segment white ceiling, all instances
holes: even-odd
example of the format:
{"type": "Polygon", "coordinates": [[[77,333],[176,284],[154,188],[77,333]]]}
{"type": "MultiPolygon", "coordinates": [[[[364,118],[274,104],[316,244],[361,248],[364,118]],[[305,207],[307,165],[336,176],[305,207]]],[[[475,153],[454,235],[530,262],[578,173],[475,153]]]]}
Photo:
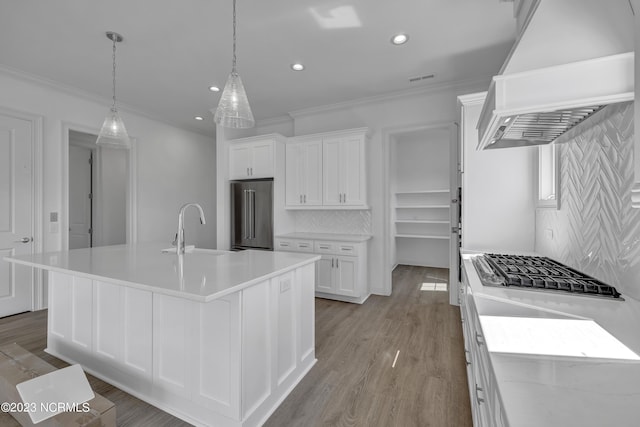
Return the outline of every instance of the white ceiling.
{"type": "MultiPolygon", "coordinates": [[[[237,0],[238,30],[238,68],[257,120],[279,117],[291,111],[450,82],[485,78],[497,73],[515,39],[515,23],[512,3],[495,0],[237,0]],[[397,32],[407,32],[411,39],[404,46],[393,46],[388,40],[397,32]],[[435,73],[435,78],[410,84],[407,78],[435,73]],[[289,67],[295,61],[305,63],[306,71],[294,73],[289,67]]],[[[106,110],[111,96],[111,43],[104,35],[105,31],[117,31],[126,38],[118,47],[118,103],[175,125],[209,135],[216,133],[209,109],[216,108],[220,94],[207,91],[211,83],[223,87],[231,66],[232,0],[0,0],[0,66],[43,78],[105,98],[106,110]],[[205,121],[199,123],[192,118],[197,115],[205,116],[205,121]]]]}

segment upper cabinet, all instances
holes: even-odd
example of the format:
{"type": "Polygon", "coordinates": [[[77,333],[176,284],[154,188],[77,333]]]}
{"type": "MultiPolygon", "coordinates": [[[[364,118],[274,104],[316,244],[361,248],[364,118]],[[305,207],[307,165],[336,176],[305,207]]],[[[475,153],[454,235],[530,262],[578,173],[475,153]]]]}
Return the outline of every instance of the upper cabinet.
{"type": "Polygon", "coordinates": [[[322,205],[322,138],[310,138],[312,139],[287,144],[285,152],[286,178],[286,204],[289,206],[315,206],[322,205]]]}
{"type": "Polygon", "coordinates": [[[295,137],[287,143],[286,154],[286,205],[290,209],[367,209],[366,190],[366,162],[365,151],[367,128],[295,137]]]}
{"type": "Polygon", "coordinates": [[[365,150],[365,137],[363,133],[331,137],[323,139],[323,204],[329,206],[362,206],[366,204],[365,183],[365,150]]]}
{"type": "Polygon", "coordinates": [[[274,178],[274,146],[276,138],[267,135],[265,136],[247,138],[231,141],[229,149],[229,180],[237,180],[267,178],[274,178]]]}

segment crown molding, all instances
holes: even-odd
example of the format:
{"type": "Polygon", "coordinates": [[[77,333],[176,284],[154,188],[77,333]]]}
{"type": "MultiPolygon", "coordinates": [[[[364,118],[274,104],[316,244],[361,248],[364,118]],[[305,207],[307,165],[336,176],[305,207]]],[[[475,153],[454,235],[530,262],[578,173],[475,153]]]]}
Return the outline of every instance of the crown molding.
{"type": "Polygon", "coordinates": [[[283,124],[288,124],[293,122],[293,119],[289,114],[270,118],[262,119],[256,121],[256,126],[269,126],[283,124]]]}
{"type": "Polygon", "coordinates": [[[436,85],[423,86],[419,88],[414,88],[391,92],[383,94],[332,104],[295,110],[288,113],[294,119],[310,115],[326,112],[382,102],[408,97],[440,92],[450,90],[461,90],[465,89],[472,90],[481,90],[482,85],[488,89],[492,76],[487,76],[476,79],[470,79],[451,82],[446,82],[436,85]]]}
{"type": "MultiPolygon", "coordinates": [[[[0,74],[28,83],[67,94],[88,101],[107,106],[111,105],[113,99],[103,97],[97,94],[66,85],[57,81],[33,74],[1,64],[0,65],[0,74]]],[[[119,110],[169,125],[185,131],[192,132],[210,138],[215,138],[215,130],[213,135],[194,129],[185,127],[161,117],[156,114],[145,111],[119,101],[118,106],[119,110]]]]}

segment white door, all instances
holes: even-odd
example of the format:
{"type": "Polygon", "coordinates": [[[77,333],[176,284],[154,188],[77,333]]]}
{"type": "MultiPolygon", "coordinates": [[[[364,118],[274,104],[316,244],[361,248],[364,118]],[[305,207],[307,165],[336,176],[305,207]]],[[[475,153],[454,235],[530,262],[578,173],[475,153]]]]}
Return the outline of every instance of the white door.
{"type": "Polygon", "coordinates": [[[24,255],[32,253],[33,239],[32,148],[33,133],[32,123],[27,120],[0,115],[0,317],[31,310],[33,297],[33,269],[5,262],[1,258],[8,256],[24,255]]]}
{"type": "Polygon", "coordinates": [[[326,255],[322,255],[320,260],[316,262],[316,277],[315,290],[319,292],[332,293],[334,292],[334,285],[333,287],[334,280],[333,275],[334,265],[335,261],[333,256],[326,255]]]}
{"type": "Polygon", "coordinates": [[[363,205],[365,196],[364,191],[364,164],[361,163],[364,161],[364,136],[356,136],[343,139],[341,146],[341,150],[339,172],[343,197],[342,203],[348,205],[363,205]]]}
{"type": "Polygon", "coordinates": [[[302,153],[302,163],[304,168],[302,171],[301,176],[304,188],[304,205],[322,205],[322,140],[318,139],[304,143],[302,153]]]}
{"type": "Polygon", "coordinates": [[[69,145],[69,249],[87,248],[92,246],[92,242],[91,238],[92,228],[92,150],[88,148],[74,145],[69,145]]]}
{"type": "Polygon", "coordinates": [[[232,146],[230,147],[229,156],[230,156],[229,175],[231,180],[238,179],[245,179],[249,177],[249,167],[251,151],[249,145],[243,144],[244,145],[232,146]]]}
{"type": "Polygon", "coordinates": [[[350,257],[340,256],[336,258],[336,293],[347,296],[357,296],[356,287],[358,278],[357,277],[358,257],[350,257]]]}
{"type": "Polygon", "coordinates": [[[272,140],[262,142],[257,142],[252,144],[251,155],[251,161],[249,165],[250,169],[250,176],[253,178],[268,178],[274,176],[274,145],[272,140]]]}
{"type": "Polygon", "coordinates": [[[337,139],[324,139],[323,144],[323,205],[337,205],[341,204],[340,170],[339,170],[341,150],[341,140],[336,138],[337,139]]]}
{"type": "Polygon", "coordinates": [[[302,156],[303,150],[303,145],[299,143],[287,144],[285,150],[285,176],[286,198],[286,205],[292,206],[302,204],[302,200],[303,184],[301,180],[303,165],[303,160],[302,156]]]}

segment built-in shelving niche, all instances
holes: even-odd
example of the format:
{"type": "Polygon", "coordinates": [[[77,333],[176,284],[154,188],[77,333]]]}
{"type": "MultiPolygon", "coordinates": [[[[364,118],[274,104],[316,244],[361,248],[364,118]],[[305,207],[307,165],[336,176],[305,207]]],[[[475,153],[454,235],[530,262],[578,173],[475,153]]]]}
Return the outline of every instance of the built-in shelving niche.
{"type": "Polygon", "coordinates": [[[391,243],[391,252],[394,258],[394,264],[403,264],[434,267],[449,267],[449,248],[451,232],[450,219],[449,161],[450,132],[448,126],[419,129],[396,135],[392,141],[390,152],[390,174],[391,228],[393,239],[391,243]]]}

